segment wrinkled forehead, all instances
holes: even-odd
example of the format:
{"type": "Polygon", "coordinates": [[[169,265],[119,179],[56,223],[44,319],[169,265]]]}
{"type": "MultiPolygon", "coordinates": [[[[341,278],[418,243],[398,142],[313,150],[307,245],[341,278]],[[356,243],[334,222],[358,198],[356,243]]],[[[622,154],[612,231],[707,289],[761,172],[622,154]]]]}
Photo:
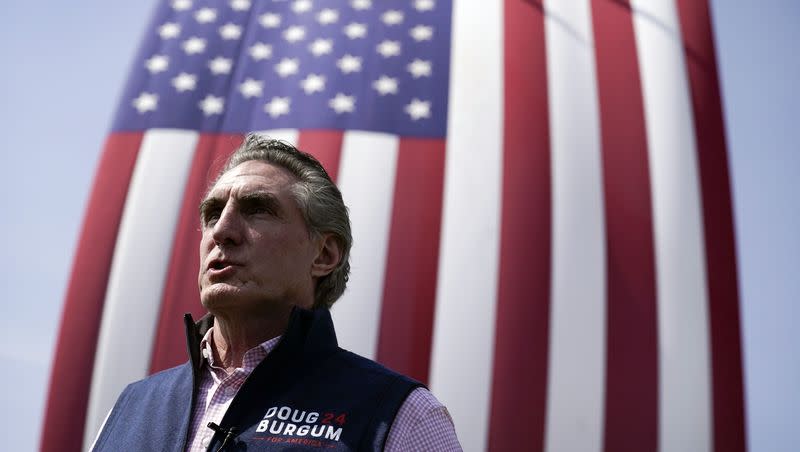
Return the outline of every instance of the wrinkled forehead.
{"type": "Polygon", "coordinates": [[[205,197],[226,198],[232,195],[255,191],[267,191],[277,194],[290,192],[291,188],[297,181],[296,177],[283,167],[259,160],[249,160],[223,173],[209,189],[205,197]]]}

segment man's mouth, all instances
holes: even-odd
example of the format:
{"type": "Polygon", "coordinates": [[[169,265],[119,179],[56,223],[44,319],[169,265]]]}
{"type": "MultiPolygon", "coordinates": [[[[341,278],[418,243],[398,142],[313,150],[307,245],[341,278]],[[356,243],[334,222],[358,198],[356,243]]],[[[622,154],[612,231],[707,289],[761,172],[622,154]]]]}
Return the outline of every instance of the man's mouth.
{"type": "Polygon", "coordinates": [[[213,259],[209,264],[207,269],[211,270],[219,271],[236,265],[235,263],[224,259],[213,259]]]}

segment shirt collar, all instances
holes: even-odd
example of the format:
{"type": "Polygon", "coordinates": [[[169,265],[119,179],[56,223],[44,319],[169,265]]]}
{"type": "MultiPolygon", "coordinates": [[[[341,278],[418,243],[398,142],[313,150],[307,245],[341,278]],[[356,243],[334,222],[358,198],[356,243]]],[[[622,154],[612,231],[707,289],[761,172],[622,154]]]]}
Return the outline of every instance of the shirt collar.
{"type": "MultiPolygon", "coordinates": [[[[280,340],[282,336],[279,335],[264,342],[250,349],[244,354],[243,359],[242,368],[247,371],[251,371],[273,350],[280,340]]],[[[210,327],[200,342],[200,351],[207,364],[213,369],[222,369],[215,365],[212,344],[211,344],[214,327],[210,327]]]]}

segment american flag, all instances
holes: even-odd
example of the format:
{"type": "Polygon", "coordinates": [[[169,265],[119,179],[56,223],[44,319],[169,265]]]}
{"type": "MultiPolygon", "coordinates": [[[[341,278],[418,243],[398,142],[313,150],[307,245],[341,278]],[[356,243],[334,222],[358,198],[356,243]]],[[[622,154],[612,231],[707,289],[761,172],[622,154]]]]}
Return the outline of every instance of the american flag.
{"type": "Polygon", "coordinates": [[[125,384],[186,360],[181,314],[201,315],[196,282],[199,237],[197,207],[210,178],[244,133],[253,130],[297,144],[319,158],[340,186],[353,223],[352,277],[344,297],[332,308],[340,345],[423,381],[449,407],[465,450],[601,451],[742,451],[745,447],[737,283],[728,168],[712,34],[705,0],[507,0],[496,2],[461,0],[170,0],[159,5],[146,32],[101,157],[65,303],[42,438],[42,450],[78,450],[88,445],[125,384]]]}

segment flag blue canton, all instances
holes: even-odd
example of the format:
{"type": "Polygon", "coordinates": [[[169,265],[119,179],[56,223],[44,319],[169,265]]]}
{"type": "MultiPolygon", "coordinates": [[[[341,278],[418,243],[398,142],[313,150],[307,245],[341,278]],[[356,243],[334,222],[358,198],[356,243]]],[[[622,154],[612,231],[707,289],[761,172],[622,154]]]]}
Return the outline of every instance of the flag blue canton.
{"type": "Polygon", "coordinates": [[[113,125],[113,131],[141,131],[152,128],[174,128],[227,133],[285,128],[376,131],[411,137],[445,138],[450,50],[450,0],[367,0],[219,1],[173,0],[160,4],[136,59],[113,125]]]}

